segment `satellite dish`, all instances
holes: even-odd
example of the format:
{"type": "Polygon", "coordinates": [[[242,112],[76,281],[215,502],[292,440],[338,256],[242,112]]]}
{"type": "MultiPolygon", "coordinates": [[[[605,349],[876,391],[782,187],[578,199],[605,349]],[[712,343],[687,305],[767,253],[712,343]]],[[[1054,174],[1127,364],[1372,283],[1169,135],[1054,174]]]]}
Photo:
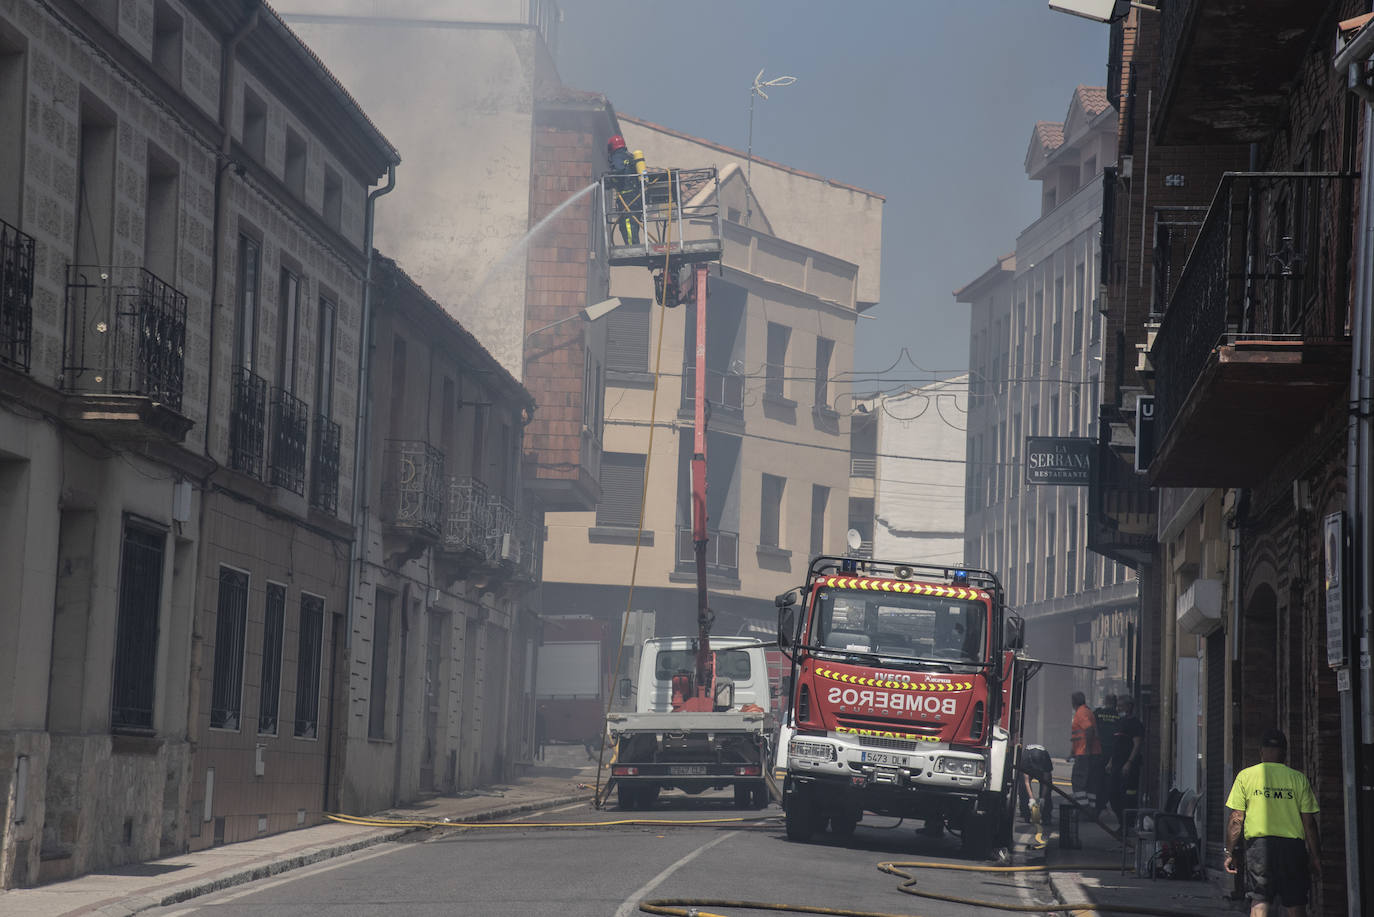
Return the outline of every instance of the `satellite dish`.
{"type": "Polygon", "coordinates": [[[858,529],[850,528],[847,533],[847,543],[850,550],[855,551],[859,550],[862,544],[862,537],[858,529]]]}

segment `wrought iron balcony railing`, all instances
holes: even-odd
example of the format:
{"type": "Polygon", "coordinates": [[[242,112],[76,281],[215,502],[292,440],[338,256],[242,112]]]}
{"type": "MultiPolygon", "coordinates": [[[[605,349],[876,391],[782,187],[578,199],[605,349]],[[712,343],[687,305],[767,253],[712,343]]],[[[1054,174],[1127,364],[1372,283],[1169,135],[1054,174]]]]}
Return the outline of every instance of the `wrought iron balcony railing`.
{"type": "Polygon", "coordinates": [[[229,463],[232,468],[258,479],[262,479],[268,386],[266,381],[244,366],[237,366],[233,372],[229,432],[229,463]]]}
{"type": "Polygon", "coordinates": [[[314,425],[314,439],[310,475],[310,499],[311,505],[331,515],[337,514],[340,469],[341,429],[339,424],[322,415],[316,415],[314,425]]]}
{"type": "Polygon", "coordinates": [[[542,572],[542,556],[544,537],[544,527],[542,519],[535,513],[527,511],[517,518],[516,527],[517,540],[520,546],[520,553],[516,566],[517,575],[524,579],[537,582],[542,572]]]}
{"type": "Polygon", "coordinates": [[[32,306],[35,244],[33,238],[7,223],[0,220],[0,363],[25,372],[30,370],[32,338],[32,306]]]}
{"type": "MultiPolygon", "coordinates": [[[[711,409],[738,416],[742,414],[744,398],[744,378],[737,374],[707,369],[705,383],[706,400],[711,409]]],[[[682,406],[694,405],[695,400],[695,366],[687,365],[683,369],[682,406]]]]}
{"type": "Polygon", "coordinates": [[[383,487],[384,520],[397,527],[416,530],[437,538],[443,534],[444,453],[426,442],[418,440],[387,440],[387,472],[383,487]]]}
{"type": "MultiPolygon", "coordinates": [[[[733,576],[738,576],[738,547],[739,537],[737,532],[707,529],[706,562],[708,571],[733,576]]],[[[677,532],[677,542],[676,560],[679,568],[689,568],[695,564],[695,546],[691,527],[678,527],[677,532]]]]}
{"type": "Polygon", "coordinates": [[[273,485],[285,488],[299,495],[304,495],[307,454],[307,444],[309,420],[308,405],[288,391],[277,388],[272,391],[271,424],[270,479],[273,485]]]}
{"type": "Polygon", "coordinates": [[[180,411],[183,392],[187,297],[146,269],[72,265],[68,267],[62,384],[65,391],[142,396],[180,411]]]}
{"type": "Polygon", "coordinates": [[[1354,176],[1341,173],[1226,173],[1221,182],[1177,281],[1151,350],[1151,363],[1155,375],[1156,419],[1161,436],[1166,434],[1217,346],[1242,340],[1332,342],[1346,339],[1347,289],[1341,235],[1348,235],[1354,176]]]}
{"type": "Polygon", "coordinates": [[[454,476],[449,479],[447,508],[443,536],[443,546],[445,550],[456,552],[469,552],[485,557],[487,534],[491,527],[490,498],[489,490],[483,482],[471,476],[454,476]]]}
{"type": "Polygon", "coordinates": [[[516,521],[515,509],[511,503],[503,497],[493,493],[490,498],[490,506],[489,510],[491,527],[488,534],[486,556],[488,563],[494,566],[501,564],[509,566],[518,560],[520,547],[515,535],[516,521]]]}

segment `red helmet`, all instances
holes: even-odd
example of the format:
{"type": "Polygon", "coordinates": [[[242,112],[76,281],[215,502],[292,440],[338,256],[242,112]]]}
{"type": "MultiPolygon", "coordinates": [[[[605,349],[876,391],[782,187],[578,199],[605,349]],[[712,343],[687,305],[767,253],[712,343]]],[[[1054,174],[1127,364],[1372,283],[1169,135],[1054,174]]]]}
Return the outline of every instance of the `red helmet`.
{"type": "Polygon", "coordinates": [[[608,153],[621,149],[626,149],[626,143],[622,135],[617,134],[611,136],[607,143],[607,149],[608,153]]]}

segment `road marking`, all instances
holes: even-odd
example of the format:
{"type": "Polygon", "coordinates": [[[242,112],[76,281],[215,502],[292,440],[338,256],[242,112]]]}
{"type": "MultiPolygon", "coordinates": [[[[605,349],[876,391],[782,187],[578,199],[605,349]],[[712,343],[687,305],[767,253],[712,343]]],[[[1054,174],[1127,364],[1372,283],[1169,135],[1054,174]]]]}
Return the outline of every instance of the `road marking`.
{"type": "Polygon", "coordinates": [[[666,868],[631,895],[614,913],[613,917],[631,917],[638,909],[638,901],[651,892],[674,873],[711,848],[740,833],[739,831],[732,831],[721,836],[688,854],[666,868]]]}

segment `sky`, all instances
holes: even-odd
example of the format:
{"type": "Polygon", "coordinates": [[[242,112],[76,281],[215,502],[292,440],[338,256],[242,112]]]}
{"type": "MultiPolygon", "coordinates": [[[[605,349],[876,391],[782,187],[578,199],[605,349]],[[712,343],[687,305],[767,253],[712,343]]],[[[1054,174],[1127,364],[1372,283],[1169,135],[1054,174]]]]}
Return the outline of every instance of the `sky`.
{"type": "Polygon", "coordinates": [[[1039,186],[1025,177],[1024,157],[1035,121],[1062,121],[1076,85],[1105,85],[1109,27],[1048,10],[1045,0],[559,0],[564,12],[556,58],[564,84],[605,93],[618,111],[743,150],[748,142],[750,85],[761,67],[769,77],[791,75],[798,81],[755,102],[753,148],[756,155],[886,195],[881,301],[858,326],[855,370],[885,370],[883,380],[924,381],[964,370],[968,361],[968,307],[954,301],[953,292],[989,269],[998,256],[1014,250],[1017,235],[1039,212],[1039,186]]]}

